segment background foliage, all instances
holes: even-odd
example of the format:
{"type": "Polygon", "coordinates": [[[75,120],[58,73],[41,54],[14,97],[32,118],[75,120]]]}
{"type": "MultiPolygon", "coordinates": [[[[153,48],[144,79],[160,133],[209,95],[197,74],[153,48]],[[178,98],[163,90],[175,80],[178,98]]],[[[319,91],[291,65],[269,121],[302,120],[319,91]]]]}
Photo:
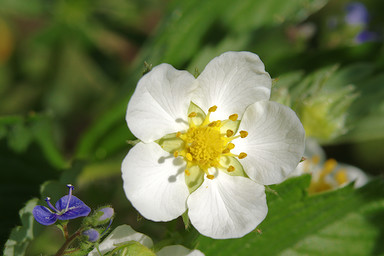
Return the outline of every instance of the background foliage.
{"type": "Polygon", "coordinates": [[[127,102],[144,70],[144,62],[154,65],[167,62],[179,69],[201,72],[210,59],[228,50],[245,50],[257,53],[265,63],[267,70],[275,80],[272,98],[292,107],[300,117],[308,135],[324,145],[329,157],[360,167],[371,175],[380,177],[384,170],[384,48],[382,42],[384,22],[381,12],[384,8],[384,2],[377,0],[364,0],[371,17],[367,26],[354,26],[345,22],[345,6],[349,1],[323,0],[292,0],[286,1],[172,0],[125,0],[93,1],[89,0],[25,1],[0,0],[0,201],[4,209],[0,214],[0,245],[2,250],[8,238],[5,255],[20,255],[53,254],[63,242],[54,228],[42,228],[32,219],[31,210],[38,200],[49,195],[55,201],[65,194],[65,183],[73,183],[76,187],[75,194],[94,209],[103,204],[112,204],[118,214],[113,226],[125,223],[152,237],[159,247],[168,244],[182,244],[191,248],[196,246],[207,255],[246,255],[250,251],[258,251],[262,255],[384,255],[383,241],[384,215],[384,189],[381,177],[358,191],[349,186],[342,189],[313,196],[305,194],[311,177],[303,176],[272,187],[274,191],[268,193],[269,215],[256,231],[241,239],[225,241],[216,241],[201,236],[192,228],[185,230],[181,219],[168,223],[153,223],[139,217],[124,195],[120,173],[120,163],[130,147],[125,141],[135,139],[127,127],[124,119],[127,102]],[[355,40],[356,35],[364,29],[377,34],[376,40],[362,43],[355,40]]]}

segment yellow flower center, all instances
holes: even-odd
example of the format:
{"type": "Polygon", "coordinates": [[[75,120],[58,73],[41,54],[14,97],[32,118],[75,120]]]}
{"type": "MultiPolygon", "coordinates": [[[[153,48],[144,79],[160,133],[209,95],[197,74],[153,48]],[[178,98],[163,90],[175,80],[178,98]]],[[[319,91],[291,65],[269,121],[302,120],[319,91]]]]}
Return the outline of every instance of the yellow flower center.
{"type": "Polygon", "coordinates": [[[235,139],[240,138],[244,138],[249,134],[245,131],[241,131],[238,136],[233,136],[236,132],[229,127],[239,119],[237,114],[230,115],[227,120],[219,120],[211,122],[209,119],[211,113],[216,111],[217,107],[214,106],[208,109],[208,113],[205,117],[201,117],[202,113],[198,113],[193,111],[189,113],[189,129],[184,132],[179,132],[175,135],[184,142],[173,152],[174,157],[182,156],[187,163],[187,167],[185,173],[188,177],[190,174],[190,167],[197,166],[206,173],[208,178],[213,179],[215,175],[209,174],[208,169],[212,167],[219,168],[224,168],[229,172],[233,172],[236,168],[232,165],[224,166],[221,161],[223,156],[227,156],[236,157],[240,159],[244,158],[248,155],[243,152],[238,155],[234,155],[230,151],[236,146],[231,142],[235,139]]]}
{"type": "MultiPolygon", "coordinates": [[[[337,165],[337,161],[336,160],[331,158],[326,161],[325,162],[322,169],[321,169],[317,178],[311,180],[311,185],[310,183],[309,191],[310,193],[314,193],[323,192],[331,189],[334,188],[334,185],[330,184],[326,179],[331,173],[335,173],[333,178],[338,186],[340,186],[348,182],[347,172],[346,170],[342,168],[336,171],[335,172],[337,165]]],[[[313,162],[314,162],[318,163],[319,157],[315,156],[313,158],[313,162]]]]}
{"type": "Polygon", "coordinates": [[[189,161],[195,161],[199,166],[206,167],[212,167],[210,166],[218,167],[219,165],[218,159],[224,149],[227,142],[220,133],[219,129],[210,127],[200,127],[196,128],[194,127],[190,127],[185,135],[186,149],[187,153],[187,157],[189,161]]]}

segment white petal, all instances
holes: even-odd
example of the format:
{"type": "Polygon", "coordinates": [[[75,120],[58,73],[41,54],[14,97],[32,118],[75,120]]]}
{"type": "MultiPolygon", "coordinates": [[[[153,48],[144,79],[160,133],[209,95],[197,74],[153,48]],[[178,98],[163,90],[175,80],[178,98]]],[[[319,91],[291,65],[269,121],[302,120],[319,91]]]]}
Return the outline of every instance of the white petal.
{"type": "Polygon", "coordinates": [[[122,176],[124,183],[124,189],[127,197],[135,208],[146,218],[155,221],[169,221],[176,218],[186,211],[186,200],[189,194],[188,188],[185,183],[184,173],[185,165],[184,161],[180,158],[175,158],[165,151],[156,143],[148,143],[150,144],[139,143],[131,149],[122,164],[122,176]]]}
{"type": "Polygon", "coordinates": [[[238,176],[231,176],[219,171],[217,176],[212,180],[206,179],[198,189],[190,195],[187,202],[189,210],[188,212],[192,225],[203,235],[217,239],[235,238],[242,237],[256,228],[265,218],[268,210],[266,202],[266,197],[263,186],[247,178],[238,176]]]}
{"type": "MultiPolygon", "coordinates": [[[[151,239],[147,236],[141,233],[139,233],[134,230],[128,225],[120,225],[113,230],[103,241],[99,246],[99,249],[102,254],[109,252],[115,248],[116,248],[118,244],[130,241],[137,241],[145,246],[149,248],[153,247],[153,243],[151,239]]],[[[100,255],[95,248],[95,249],[91,251],[88,255],[89,256],[98,256],[100,255]]]]}
{"type": "Polygon", "coordinates": [[[196,86],[195,79],[191,74],[186,71],[180,71],[175,69],[170,65],[166,64],[162,64],[152,69],[149,73],[142,77],[138,83],[137,87],[128,105],[126,116],[127,123],[131,131],[136,137],[145,142],[150,142],[160,138],[167,134],[187,129],[187,114],[193,92],[196,86]]]}
{"type": "Polygon", "coordinates": [[[212,113],[212,120],[227,119],[229,115],[236,113],[241,117],[248,105],[260,100],[268,100],[270,96],[271,83],[271,79],[269,75],[265,70],[264,65],[257,55],[249,52],[227,52],[210,61],[197,79],[199,87],[193,100],[203,111],[207,112],[208,108],[214,105],[218,107],[216,112],[212,113]]]}
{"type": "Polygon", "coordinates": [[[247,131],[249,135],[245,138],[236,139],[233,144],[237,145],[233,151],[235,153],[245,152],[248,156],[239,160],[249,177],[259,183],[266,185],[282,182],[296,167],[303,156],[304,150],[305,133],[302,124],[294,112],[289,108],[276,102],[264,101],[260,101],[250,106],[245,112],[240,124],[239,131],[243,130],[247,131]]]}
{"type": "Polygon", "coordinates": [[[369,182],[370,178],[365,172],[358,168],[354,166],[341,163],[337,165],[336,170],[337,171],[333,172],[334,176],[337,172],[338,171],[345,170],[347,175],[348,181],[345,185],[346,185],[350,182],[355,182],[354,186],[356,187],[354,188],[358,188],[363,186],[369,182]]]}
{"type": "Polygon", "coordinates": [[[184,247],[180,245],[173,245],[171,246],[166,246],[156,253],[157,256],[204,256],[204,255],[201,251],[197,250],[191,250],[184,247]]]}

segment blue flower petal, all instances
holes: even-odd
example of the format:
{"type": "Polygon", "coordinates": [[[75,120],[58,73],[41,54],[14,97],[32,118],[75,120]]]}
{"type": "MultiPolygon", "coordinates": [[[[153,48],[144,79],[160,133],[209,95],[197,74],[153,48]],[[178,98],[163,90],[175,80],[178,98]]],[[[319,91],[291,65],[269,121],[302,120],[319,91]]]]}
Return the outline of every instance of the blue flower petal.
{"type": "Polygon", "coordinates": [[[69,207],[68,205],[68,210],[66,212],[65,210],[67,206],[69,197],[70,196],[66,195],[61,198],[55,205],[58,210],[63,212],[64,213],[58,215],[58,219],[63,220],[67,220],[76,218],[86,216],[90,213],[91,209],[85,203],[75,196],[72,195],[70,198],[69,207]]]}
{"type": "Polygon", "coordinates": [[[96,242],[100,238],[100,234],[97,230],[93,229],[89,229],[85,231],[82,234],[86,236],[88,236],[88,241],[92,242],[96,242]]]}
{"type": "Polygon", "coordinates": [[[32,212],[34,217],[36,220],[38,222],[43,225],[50,225],[55,223],[57,219],[57,215],[50,210],[46,207],[38,205],[36,206],[35,206],[32,212]]]}

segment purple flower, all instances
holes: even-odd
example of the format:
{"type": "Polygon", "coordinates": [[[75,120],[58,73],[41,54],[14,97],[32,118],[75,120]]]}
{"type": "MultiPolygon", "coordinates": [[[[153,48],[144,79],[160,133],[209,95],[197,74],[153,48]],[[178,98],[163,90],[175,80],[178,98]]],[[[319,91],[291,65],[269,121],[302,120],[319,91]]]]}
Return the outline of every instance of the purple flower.
{"type": "Polygon", "coordinates": [[[89,229],[87,230],[82,232],[83,235],[88,236],[88,241],[92,242],[96,242],[100,238],[100,234],[97,230],[93,229],[89,229]]]}
{"type": "Polygon", "coordinates": [[[363,4],[359,2],[352,2],[348,4],[347,3],[346,9],[345,7],[346,13],[345,20],[347,24],[354,25],[367,25],[369,21],[369,14],[364,4],[363,4]]]}
{"type": "Polygon", "coordinates": [[[378,41],[380,39],[378,34],[374,32],[366,30],[364,30],[360,32],[355,38],[356,43],[360,44],[363,43],[367,42],[378,41]]]}
{"type": "Polygon", "coordinates": [[[32,212],[36,221],[43,225],[50,225],[56,223],[57,219],[62,220],[67,220],[76,218],[86,216],[90,213],[91,209],[86,204],[76,197],[71,194],[74,188],[72,185],[68,184],[67,186],[69,189],[69,194],[59,199],[56,203],[55,207],[51,204],[49,196],[45,200],[50,208],[43,206],[38,205],[34,207],[33,212],[32,212]]]}
{"type": "Polygon", "coordinates": [[[114,209],[110,207],[106,207],[101,209],[98,211],[103,212],[103,215],[99,217],[98,221],[102,221],[112,218],[114,213],[114,209]]]}

